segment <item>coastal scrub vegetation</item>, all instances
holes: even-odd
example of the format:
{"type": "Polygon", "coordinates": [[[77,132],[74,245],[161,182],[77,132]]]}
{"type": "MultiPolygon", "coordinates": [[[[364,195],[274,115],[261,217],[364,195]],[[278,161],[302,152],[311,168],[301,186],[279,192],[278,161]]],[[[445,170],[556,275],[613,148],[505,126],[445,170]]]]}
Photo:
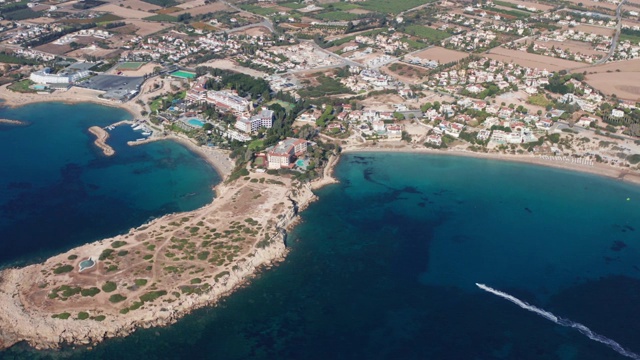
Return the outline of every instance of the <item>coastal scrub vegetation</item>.
{"type": "Polygon", "coordinates": [[[102,290],[108,293],[111,292],[115,291],[117,287],[116,283],[109,281],[108,281],[102,286],[102,290]]]}
{"type": "Polygon", "coordinates": [[[109,297],[109,301],[112,303],[116,303],[121,302],[127,299],[127,297],[120,294],[114,294],[109,297]]]}
{"type": "Polygon", "coordinates": [[[73,267],[74,266],[66,264],[68,265],[63,265],[58,267],[53,270],[54,274],[59,274],[71,272],[73,269],[73,267]]]}

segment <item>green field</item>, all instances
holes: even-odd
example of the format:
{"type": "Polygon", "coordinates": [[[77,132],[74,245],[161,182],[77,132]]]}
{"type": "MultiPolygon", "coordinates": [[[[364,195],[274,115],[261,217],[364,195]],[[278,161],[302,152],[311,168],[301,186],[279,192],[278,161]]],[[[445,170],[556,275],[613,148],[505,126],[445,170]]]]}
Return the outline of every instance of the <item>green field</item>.
{"type": "Polygon", "coordinates": [[[508,10],[494,7],[490,10],[492,11],[502,15],[511,16],[517,18],[525,18],[530,17],[531,13],[520,11],[512,10],[508,10]]]}
{"type": "Polygon", "coordinates": [[[354,20],[358,18],[358,15],[342,11],[335,11],[333,12],[329,12],[316,15],[315,17],[319,18],[326,21],[349,21],[354,20]]]}
{"type": "Polygon", "coordinates": [[[26,9],[21,9],[8,12],[2,14],[5,20],[22,20],[40,17],[43,14],[39,12],[35,12],[29,8],[24,8],[26,9]]]}
{"type": "Polygon", "coordinates": [[[142,62],[125,62],[118,65],[117,70],[136,70],[143,66],[146,63],[142,62]]]}
{"type": "Polygon", "coordinates": [[[321,5],[323,8],[331,10],[337,10],[344,11],[361,8],[361,7],[355,4],[342,2],[337,2],[339,3],[335,3],[325,4],[321,5]]]}
{"type": "Polygon", "coordinates": [[[159,15],[155,15],[148,17],[142,19],[144,20],[162,22],[177,22],[178,18],[173,16],[162,14],[157,14],[159,15]]]}
{"type": "MultiPolygon", "coordinates": [[[[351,35],[339,39],[333,40],[329,46],[338,46],[347,43],[347,42],[355,40],[356,36],[356,35],[351,35]]],[[[385,31],[385,29],[376,29],[361,33],[357,35],[363,36],[369,36],[376,35],[385,31]]]]}
{"type": "Polygon", "coordinates": [[[396,14],[413,8],[422,5],[429,3],[435,2],[437,0],[398,0],[394,1],[384,0],[368,0],[359,4],[363,7],[363,8],[385,14],[396,14]]]}
{"type": "Polygon", "coordinates": [[[246,11],[260,15],[265,16],[267,16],[278,12],[278,11],[272,8],[267,8],[258,6],[251,4],[243,4],[238,6],[240,7],[240,8],[246,11]]]}
{"type": "Polygon", "coordinates": [[[280,3],[277,5],[293,9],[298,9],[306,7],[308,5],[304,4],[291,2],[292,3],[280,3]]]}
{"type": "Polygon", "coordinates": [[[173,0],[142,0],[142,1],[159,6],[163,7],[164,8],[173,6],[178,4],[179,3],[173,0]]]}
{"type": "Polygon", "coordinates": [[[451,36],[449,33],[420,25],[410,25],[405,28],[404,32],[410,35],[415,36],[422,39],[426,39],[435,42],[440,41],[451,36]]]}

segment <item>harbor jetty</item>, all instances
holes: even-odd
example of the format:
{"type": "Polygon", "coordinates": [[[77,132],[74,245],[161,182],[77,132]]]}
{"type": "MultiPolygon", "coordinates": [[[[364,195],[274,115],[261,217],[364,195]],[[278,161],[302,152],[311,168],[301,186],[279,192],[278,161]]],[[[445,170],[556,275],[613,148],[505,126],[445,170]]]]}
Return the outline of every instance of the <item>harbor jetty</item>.
{"type": "Polygon", "coordinates": [[[98,138],[93,143],[101,149],[106,156],[111,156],[115,154],[115,150],[106,143],[106,141],[109,137],[109,133],[101,127],[95,126],[89,127],[89,131],[98,138]]]}

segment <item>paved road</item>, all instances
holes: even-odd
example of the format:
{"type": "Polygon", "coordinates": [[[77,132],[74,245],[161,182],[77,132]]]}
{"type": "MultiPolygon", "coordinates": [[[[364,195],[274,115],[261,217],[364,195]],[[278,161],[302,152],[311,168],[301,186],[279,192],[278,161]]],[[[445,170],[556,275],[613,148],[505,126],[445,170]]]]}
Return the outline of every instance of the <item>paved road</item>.
{"type": "Polygon", "coordinates": [[[614,54],[620,35],[622,23],[621,14],[622,7],[626,0],[622,0],[618,6],[616,10],[616,17],[617,23],[614,36],[613,36],[611,44],[610,49],[607,55],[598,61],[593,64],[595,65],[599,65],[604,63],[608,61],[610,57],[614,54]]]}
{"type": "Polygon", "coordinates": [[[273,34],[274,30],[273,25],[271,21],[268,17],[246,11],[226,1],[221,1],[226,5],[232,8],[237,11],[249,14],[263,18],[263,22],[256,24],[252,24],[237,28],[233,29],[223,31],[229,33],[233,32],[245,30],[245,29],[258,26],[263,26],[269,29],[273,34]]]}

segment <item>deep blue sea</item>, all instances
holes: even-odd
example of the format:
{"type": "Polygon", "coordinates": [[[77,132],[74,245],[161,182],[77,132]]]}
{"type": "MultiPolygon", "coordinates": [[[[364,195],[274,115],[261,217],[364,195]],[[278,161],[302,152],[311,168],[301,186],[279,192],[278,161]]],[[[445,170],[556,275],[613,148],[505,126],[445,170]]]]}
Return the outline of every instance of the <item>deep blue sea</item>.
{"type": "Polygon", "coordinates": [[[134,147],[127,146],[126,142],[143,136],[127,125],[120,126],[111,131],[108,142],[116,151],[116,155],[107,158],[94,144],[95,136],[88,132],[88,128],[95,125],[103,127],[124,119],[131,119],[131,114],[123,110],[94,104],[39,103],[17,108],[0,108],[0,118],[26,121],[29,126],[0,125],[0,266],[14,265],[37,261],[75,246],[124,232],[147,221],[153,217],[168,213],[195,209],[211,201],[214,195],[211,187],[219,181],[217,173],[202,159],[177,143],[165,141],[134,147]]]}
{"type": "Polygon", "coordinates": [[[200,309],[171,326],[138,331],[125,338],[109,340],[91,349],[69,349],[53,352],[37,352],[19,345],[2,354],[5,358],[138,359],[558,359],[628,359],[611,348],[612,340],[628,351],[640,351],[640,187],[597,176],[523,164],[436,155],[365,153],[344,155],[335,172],[341,182],[319,190],[320,199],[302,213],[302,221],[289,236],[290,253],[282,264],[263,272],[247,286],[240,289],[213,307],[200,309]],[[530,304],[523,307],[476,286],[477,281],[530,304]],[[576,328],[567,327],[578,323],[605,337],[605,344],[590,339],[576,328]],[[563,317],[550,322],[550,316],[563,317]]]}

